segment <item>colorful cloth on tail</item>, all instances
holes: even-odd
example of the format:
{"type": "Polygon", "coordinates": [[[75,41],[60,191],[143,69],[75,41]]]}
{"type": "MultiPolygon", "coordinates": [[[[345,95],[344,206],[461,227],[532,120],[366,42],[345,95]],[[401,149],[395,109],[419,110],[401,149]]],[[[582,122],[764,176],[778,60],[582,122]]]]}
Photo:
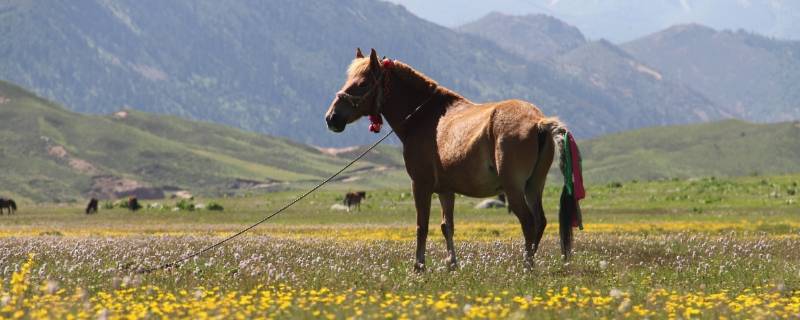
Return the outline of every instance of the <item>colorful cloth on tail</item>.
{"type": "Polygon", "coordinates": [[[563,170],[564,180],[567,198],[562,197],[561,202],[561,206],[572,212],[572,226],[583,230],[581,210],[580,211],[579,201],[584,198],[586,194],[583,183],[581,158],[579,149],[571,133],[567,132],[564,136],[563,150],[561,150],[565,161],[563,170]]]}

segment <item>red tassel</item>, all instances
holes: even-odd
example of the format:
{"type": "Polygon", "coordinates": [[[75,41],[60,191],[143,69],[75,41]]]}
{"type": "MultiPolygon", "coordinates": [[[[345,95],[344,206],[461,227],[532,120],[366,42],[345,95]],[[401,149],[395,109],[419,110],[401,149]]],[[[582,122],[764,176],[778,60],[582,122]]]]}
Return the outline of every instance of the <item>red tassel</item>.
{"type": "Polygon", "coordinates": [[[369,119],[371,123],[369,126],[369,130],[374,133],[379,133],[381,129],[381,125],[383,124],[382,117],[379,115],[369,115],[369,119]]]}

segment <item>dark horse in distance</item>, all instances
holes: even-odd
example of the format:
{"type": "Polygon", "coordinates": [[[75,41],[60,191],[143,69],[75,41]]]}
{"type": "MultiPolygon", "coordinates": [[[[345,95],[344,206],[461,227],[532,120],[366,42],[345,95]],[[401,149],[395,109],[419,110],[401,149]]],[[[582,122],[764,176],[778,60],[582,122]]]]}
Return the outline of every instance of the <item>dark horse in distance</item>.
{"type": "Polygon", "coordinates": [[[17,206],[13,199],[4,199],[0,198],[0,214],[3,214],[3,209],[8,209],[8,213],[11,214],[15,213],[16,209],[17,211],[17,206]]]}
{"type": "MultiPolygon", "coordinates": [[[[328,128],[335,132],[342,132],[346,126],[367,115],[371,122],[370,131],[378,132],[384,118],[402,143],[405,166],[412,181],[412,190],[417,214],[416,255],[415,270],[424,270],[426,244],[432,195],[437,192],[442,210],[441,230],[444,236],[448,253],[448,262],[451,267],[458,266],[453,242],[454,226],[453,217],[455,193],[473,197],[489,197],[504,192],[510,208],[518,218],[525,238],[524,256],[526,265],[531,266],[547,223],[542,204],[542,195],[546,177],[554,159],[556,148],[562,151],[569,130],[557,118],[545,116],[541,110],[529,102],[514,100],[477,104],[450,90],[439,85],[433,80],[400,61],[378,58],[374,48],[367,58],[357,48],[356,57],[350,64],[344,85],[336,95],[325,116],[328,128]]],[[[573,217],[563,212],[559,213],[562,253],[568,259],[571,248],[573,217]]]]}
{"type": "Polygon", "coordinates": [[[366,198],[366,191],[359,191],[357,192],[348,192],[345,196],[343,202],[349,212],[353,206],[360,211],[360,205],[362,200],[366,198]]]}
{"type": "Polygon", "coordinates": [[[85,213],[88,214],[97,213],[98,211],[98,199],[94,198],[91,198],[85,210],[85,213]]]}

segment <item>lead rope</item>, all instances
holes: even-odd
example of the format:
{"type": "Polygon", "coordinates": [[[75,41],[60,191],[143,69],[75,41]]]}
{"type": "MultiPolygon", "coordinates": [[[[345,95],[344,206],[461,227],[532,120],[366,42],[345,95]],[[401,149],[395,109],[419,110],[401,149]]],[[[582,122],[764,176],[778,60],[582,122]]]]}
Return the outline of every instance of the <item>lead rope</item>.
{"type": "MultiPolygon", "coordinates": [[[[328,183],[362,158],[386,139],[394,132],[393,127],[391,130],[343,167],[339,170],[321,182],[298,197],[288,203],[273,213],[265,217],[259,221],[240,231],[224,239],[193,253],[180,258],[174,261],[160,265],[156,267],[137,270],[136,274],[148,274],[157,271],[174,267],[188,260],[201,255],[220,246],[225,243],[247,232],[286,210],[323,186],[328,183]]],[[[419,105],[401,121],[400,125],[404,124],[419,110],[432,99],[435,93],[436,87],[434,89],[430,96],[419,105]]]]}

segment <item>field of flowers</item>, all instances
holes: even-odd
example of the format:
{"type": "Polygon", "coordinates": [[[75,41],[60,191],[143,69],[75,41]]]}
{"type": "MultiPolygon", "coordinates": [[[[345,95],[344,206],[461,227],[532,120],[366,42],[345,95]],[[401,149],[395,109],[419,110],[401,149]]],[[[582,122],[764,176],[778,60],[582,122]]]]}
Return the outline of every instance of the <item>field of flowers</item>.
{"type": "MultiPolygon", "coordinates": [[[[554,189],[547,192],[550,224],[533,269],[522,268],[521,232],[514,218],[501,209],[480,211],[471,208],[476,199],[458,199],[455,242],[461,265],[454,271],[446,267],[443,239],[437,231],[430,234],[427,272],[412,272],[414,217],[411,200],[403,191],[372,191],[361,212],[347,213],[328,210],[340,194],[323,191],[279,218],[226,245],[172,269],[141,275],[135,271],[170,261],[217,240],[293,197],[290,193],[217,200],[225,206],[224,212],[102,211],[98,215],[84,216],[79,205],[26,206],[14,217],[0,215],[0,318],[261,318],[627,318],[800,318],[800,208],[796,189],[798,176],[763,179],[676,181],[594,186],[585,204],[586,231],[577,232],[575,257],[568,263],[562,262],[558,248],[554,189]]],[[[431,230],[437,230],[438,217],[431,220],[431,230]]]]}

